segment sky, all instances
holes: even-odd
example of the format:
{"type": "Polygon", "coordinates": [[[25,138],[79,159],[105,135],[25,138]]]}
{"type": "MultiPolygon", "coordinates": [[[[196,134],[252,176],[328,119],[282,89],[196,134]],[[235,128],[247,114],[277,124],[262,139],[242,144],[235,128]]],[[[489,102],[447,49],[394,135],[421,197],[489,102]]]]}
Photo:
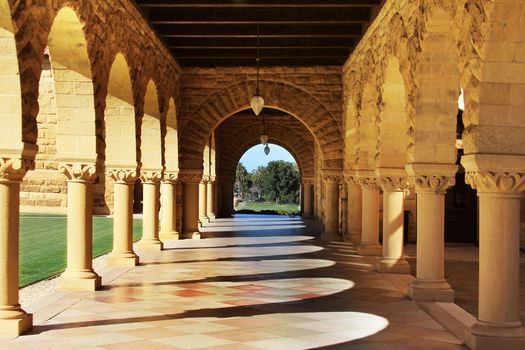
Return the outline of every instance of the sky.
{"type": "Polygon", "coordinates": [[[259,166],[266,166],[270,161],[279,160],[283,160],[292,162],[296,163],[292,155],[284,148],[274,144],[269,143],[270,151],[269,155],[264,155],[264,146],[261,144],[254,146],[248,150],[246,152],[241,158],[240,161],[246,168],[250,172],[255,169],[259,166]]]}

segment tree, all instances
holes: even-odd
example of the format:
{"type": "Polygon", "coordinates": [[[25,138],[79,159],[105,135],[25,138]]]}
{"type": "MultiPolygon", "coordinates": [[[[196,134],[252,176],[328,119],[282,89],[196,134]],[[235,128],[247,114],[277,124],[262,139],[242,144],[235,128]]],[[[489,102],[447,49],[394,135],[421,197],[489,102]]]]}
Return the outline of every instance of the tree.
{"type": "Polygon", "coordinates": [[[245,166],[240,162],[239,162],[236,169],[235,191],[239,193],[240,197],[242,198],[244,197],[244,193],[251,187],[250,182],[250,177],[248,172],[245,166]]]}
{"type": "Polygon", "coordinates": [[[270,161],[262,173],[260,186],[264,194],[265,199],[274,201],[277,203],[299,203],[299,193],[300,185],[298,167],[293,163],[280,160],[279,161],[270,161]]]}

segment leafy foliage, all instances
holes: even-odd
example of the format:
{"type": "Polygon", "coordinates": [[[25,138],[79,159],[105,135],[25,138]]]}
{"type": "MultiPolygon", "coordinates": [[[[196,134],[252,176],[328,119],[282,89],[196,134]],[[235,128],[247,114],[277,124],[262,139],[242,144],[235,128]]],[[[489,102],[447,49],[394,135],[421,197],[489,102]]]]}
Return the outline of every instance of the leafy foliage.
{"type": "Polygon", "coordinates": [[[274,201],[277,203],[299,203],[299,197],[300,184],[299,177],[299,172],[295,163],[279,160],[269,162],[267,166],[262,169],[256,184],[260,187],[263,194],[264,199],[268,201],[274,201]]]}

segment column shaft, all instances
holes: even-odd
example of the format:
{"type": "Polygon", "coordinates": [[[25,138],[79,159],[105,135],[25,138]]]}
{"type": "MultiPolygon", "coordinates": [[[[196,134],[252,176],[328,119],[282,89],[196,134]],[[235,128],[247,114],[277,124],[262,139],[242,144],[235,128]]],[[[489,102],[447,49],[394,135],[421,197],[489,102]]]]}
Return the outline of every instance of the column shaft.
{"type": "Polygon", "coordinates": [[[206,217],[207,215],[209,221],[213,220],[215,219],[214,204],[214,199],[215,183],[211,181],[207,183],[207,188],[206,192],[207,196],[206,203],[207,206],[206,211],[206,217]]]}
{"type": "Polygon", "coordinates": [[[161,226],[160,235],[162,239],[168,239],[175,240],[179,239],[179,233],[177,230],[177,205],[176,201],[177,193],[177,186],[176,182],[170,181],[163,181],[161,184],[161,226]]]}
{"type": "Polygon", "coordinates": [[[163,245],[159,238],[159,222],[158,218],[159,210],[159,182],[155,181],[147,181],[143,183],[143,231],[141,240],[138,243],[138,248],[146,250],[159,251],[163,249],[163,245]]]}
{"type": "Polygon", "coordinates": [[[133,193],[134,181],[127,182],[123,181],[114,181],[114,208],[113,231],[113,251],[108,255],[107,262],[108,266],[128,266],[130,267],[138,265],[139,260],[138,256],[133,251],[133,193]]]}
{"type": "Polygon", "coordinates": [[[444,272],[444,194],[432,192],[417,192],[417,278],[410,284],[408,292],[410,297],[414,300],[421,301],[430,301],[453,302],[454,298],[454,293],[445,279],[444,272]]]}
{"type": "Polygon", "coordinates": [[[31,329],[32,327],[32,316],[24,311],[19,304],[19,199],[20,185],[19,181],[4,180],[0,178],[0,335],[17,336],[31,329]]]}
{"type": "Polygon", "coordinates": [[[348,183],[348,190],[347,201],[348,205],[347,214],[347,221],[348,233],[350,241],[358,245],[361,241],[362,212],[362,190],[360,186],[352,182],[348,183]]]}
{"type": "Polygon", "coordinates": [[[201,238],[198,225],[199,223],[199,183],[187,182],[183,182],[183,233],[187,238],[197,239],[201,238]]]}
{"type": "Polygon", "coordinates": [[[383,257],[378,263],[376,267],[379,272],[400,273],[410,273],[410,266],[404,257],[403,241],[404,219],[403,191],[399,190],[394,190],[384,189],[383,194],[383,257]]]}
{"type": "Polygon", "coordinates": [[[358,247],[359,254],[364,255],[375,255],[377,256],[382,254],[382,248],[379,242],[379,189],[375,186],[369,186],[363,185],[362,190],[362,237],[360,245],[358,247]]]}
{"type": "Polygon", "coordinates": [[[95,273],[92,266],[92,181],[72,179],[67,182],[68,193],[67,212],[67,267],[59,281],[60,288],[71,290],[82,290],[89,291],[99,289],[101,282],[100,276],[95,273]]]}
{"type": "Polygon", "coordinates": [[[339,187],[338,183],[327,182],[325,186],[326,191],[325,200],[325,230],[321,237],[324,240],[339,241],[343,240],[339,232],[339,187]]]}
{"type": "Polygon", "coordinates": [[[313,215],[313,184],[309,183],[305,183],[303,187],[304,191],[304,197],[303,195],[304,205],[304,209],[303,216],[306,217],[312,217],[313,215]]]}
{"type": "Polygon", "coordinates": [[[205,181],[199,183],[199,192],[198,196],[199,204],[199,221],[201,226],[202,226],[209,222],[209,218],[206,214],[207,210],[207,185],[205,181]]]}

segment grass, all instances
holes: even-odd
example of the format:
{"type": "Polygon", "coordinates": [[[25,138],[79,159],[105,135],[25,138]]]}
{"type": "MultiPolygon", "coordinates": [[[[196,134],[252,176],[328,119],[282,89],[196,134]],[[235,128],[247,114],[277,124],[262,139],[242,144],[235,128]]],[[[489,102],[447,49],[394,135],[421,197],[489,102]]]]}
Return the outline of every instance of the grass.
{"type": "Polygon", "coordinates": [[[294,214],[300,214],[300,206],[297,204],[277,204],[274,202],[246,202],[242,209],[236,212],[240,213],[250,213],[273,214],[287,215],[294,214]]]}
{"type": "MultiPolygon", "coordinates": [[[[55,275],[64,271],[66,266],[66,217],[58,215],[26,214],[21,214],[20,223],[20,287],[22,287],[55,275]]],[[[113,219],[105,217],[93,217],[93,256],[96,257],[104,254],[112,250],[113,219]]],[[[134,219],[133,226],[133,235],[134,241],[139,240],[142,230],[142,220],[138,219],[134,219]]]]}

